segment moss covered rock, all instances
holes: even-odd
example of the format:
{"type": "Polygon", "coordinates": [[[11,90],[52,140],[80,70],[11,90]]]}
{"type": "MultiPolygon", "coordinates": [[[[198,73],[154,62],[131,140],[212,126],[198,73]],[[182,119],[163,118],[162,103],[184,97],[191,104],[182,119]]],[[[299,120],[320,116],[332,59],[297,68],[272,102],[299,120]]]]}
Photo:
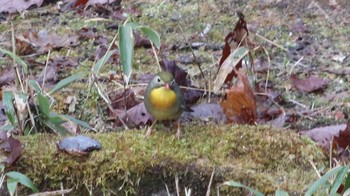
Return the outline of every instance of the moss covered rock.
{"type": "MultiPolygon", "coordinates": [[[[166,185],[171,192],[175,192],[175,175],[179,180],[179,184],[182,194],[185,187],[192,189],[192,195],[205,195],[213,171],[215,168],[212,186],[213,192],[223,181],[232,180],[238,181],[265,193],[271,193],[278,188],[291,192],[299,193],[308,187],[316,180],[317,176],[310,163],[311,161],[320,166],[326,163],[325,157],[312,141],[288,130],[274,130],[269,127],[253,126],[235,126],[209,125],[205,126],[183,126],[184,137],[177,140],[172,132],[161,130],[156,131],[146,140],[142,131],[129,131],[89,135],[102,143],[102,150],[93,152],[89,157],[76,157],[58,151],[55,144],[61,137],[50,135],[34,135],[19,138],[25,146],[22,156],[18,162],[17,169],[30,177],[39,188],[44,191],[60,189],[61,185],[65,188],[75,188],[74,194],[80,194],[89,192],[95,195],[101,194],[110,195],[124,195],[128,193],[140,195],[150,195],[155,192],[164,191],[166,185]]],[[[223,194],[242,191],[234,188],[222,186],[218,188],[223,194]]]]}

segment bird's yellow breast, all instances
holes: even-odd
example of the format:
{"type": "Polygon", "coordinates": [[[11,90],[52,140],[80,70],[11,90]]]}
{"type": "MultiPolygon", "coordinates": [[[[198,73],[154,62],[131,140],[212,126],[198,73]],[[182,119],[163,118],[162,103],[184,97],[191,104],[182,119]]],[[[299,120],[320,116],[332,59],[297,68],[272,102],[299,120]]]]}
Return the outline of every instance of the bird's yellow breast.
{"type": "Polygon", "coordinates": [[[166,109],[170,108],[174,106],[176,102],[176,95],[174,91],[170,89],[168,89],[164,87],[160,87],[160,88],[153,89],[150,94],[150,101],[153,106],[160,109],[166,109]]]}

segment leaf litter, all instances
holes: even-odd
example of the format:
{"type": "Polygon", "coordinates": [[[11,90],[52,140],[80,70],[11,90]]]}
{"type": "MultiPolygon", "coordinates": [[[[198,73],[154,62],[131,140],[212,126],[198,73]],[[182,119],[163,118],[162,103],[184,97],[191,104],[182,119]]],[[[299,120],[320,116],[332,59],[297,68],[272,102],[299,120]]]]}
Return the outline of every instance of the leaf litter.
{"type": "MultiPolygon", "coordinates": [[[[242,122],[246,123],[259,122],[263,124],[268,122],[278,127],[291,126],[292,122],[301,122],[303,112],[297,106],[303,104],[294,100],[294,105],[287,101],[291,99],[288,94],[289,86],[303,93],[304,97],[323,96],[323,91],[327,92],[327,96],[335,102],[342,99],[345,103],[350,96],[346,89],[332,94],[331,89],[335,86],[331,78],[338,77],[347,78],[347,71],[345,66],[336,69],[320,67],[315,69],[315,65],[308,60],[302,60],[300,64],[311,64],[314,73],[303,80],[295,75],[286,76],[280,67],[272,67],[265,57],[261,58],[257,51],[258,63],[256,75],[260,87],[254,86],[249,77],[237,70],[224,71],[219,77],[224,79],[224,85],[219,84],[219,90],[226,90],[225,95],[226,99],[220,102],[220,98],[213,96],[213,106],[197,103],[203,96],[203,91],[185,89],[184,93],[188,104],[194,104],[193,108],[199,108],[194,110],[193,116],[204,119],[221,119],[223,114],[231,122],[242,122]],[[265,74],[269,71],[278,74],[277,79],[265,80],[265,74]],[[282,99],[276,100],[273,94],[278,94],[282,99]],[[343,95],[339,99],[337,96],[339,92],[343,95]],[[258,94],[265,94],[265,100],[258,94]],[[217,103],[223,105],[220,110],[217,103]],[[213,109],[205,110],[206,106],[213,109]],[[324,72],[334,75],[325,75],[324,72]],[[315,95],[313,92],[322,92],[315,95]],[[236,80],[236,85],[231,81],[236,80]],[[282,80],[285,84],[281,85],[282,80]]],[[[76,34],[59,36],[54,32],[44,30],[37,32],[29,31],[17,36],[18,50],[20,54],[44,54],[51,50],[59,51],[82,44],[81,42],[93,39],[97,46],[94,52],[87,54],[92,62],[102,57],[108,46],[108,36],[98,28],[82,27],[76,34]]],[[[293,60],[297,60],[301,58],[310,59],[324,52],[317,48],[317,41],[310,36],[314,33],[312,25],[306,20],[300,19],[288,26],[291,32],[292,45],[288,49],[288,57],[293,60]]],[[[252,53],[255,45],[250,39],[252,35],[248,30],[249,25],[245,20],[244,14],[240,13],[234,31],[227,34],[224,40],[225,45],[219,63],[219,72],[228,56],[241,44],[252,53]]],[[[120,101],[126,92],[121,92],[109,94],[113,102],[113,108],[120,114],[126,114],[130,117],[120,115],[124,120],[128,119],[135,120],[134,125],[148,124],[152,119],[144,113],[144,107],[140,98],[129,98],[133,96],[126,96],[126,102],[120,101]],[[128,103],[126,107],[122,104],[128,103]]],[[[111,16],[118,21],[124,21],[126,12],[140,17],[140,10],[133,8],[126,8],[106,6],[91,6],[83,12],[77,10],[78,15],[91,16],[97,12],[102,18],[111,16]]],[[[167,69],[172,70],[177,81],[183,86],[197,88],[191,80],[197,79],[189,74],[182,68],[178,69],[175,61],[170,61],[163,58],[162,62],[167,69]]],[[[49,73],[56,73],[63,67],[79,66],[80,62],[85,60],[86,56],[74,59],[68,63],[62,57],[53,61],[53,69],[49,68],[49,73]]],[[[330,61],[347,65],[348,61],[348,54],[338,51],[328,56],[330,61]]],[[[12,68],[4,75],[0,77],[0,86],[13,83],[14,78],[6,79],[5,75],[10,75],[12,68]]],[[[136,84],[148,82],[150,76],[139,74],[135,79],[136,84]]],[[[109,63],[119,64],[119,52],[114,44],[115,52],[113,58],[109,59],[109,63]]],[[[271,57],[274,61],[282,62],[273,50],[276,45],[270,43],[271,57]]],[[[142,50],[149,50],[149,43],[141,38],[138,44],[142,50]]],[[[230,66],[237,69],[243,69],[242,64],[245,60],[243,54],[238,63],[230,66]]],[[[343,117],[336,118],[345,121],[348,114],[347,104],[343,110],[343,117]]],[[[328,63],[322,57],[315,60],[321,66],[328,63]]],[[[205,36],[209,39],[216,26],[212,26],[205,36]]],[[[48,73],[47,77],[55,82],[60,81],[56,74],[53,78],[48,73]]],[[[142,96],[142,90],[135,90],[135,96],[142,96]]],[[[194,44],[187,44],[180,50],[186,50],[194,44]]],[[[208,43],[203,44],[193,49],[199,50],[208,43]]],[[[117,77],[113,79],[109,77],[109,81],[119,82],[117,77]]],[[[306,70],[298,69],[299,72],[310,74],[306,70]]],[[[282,21],[275,19],[276,24],[282,21]]],[[[266,32],[267,38],[271,30],[266,32]]],[[[305,128],[304,124],[299,128],[305,128]]],[[[174,43],[170,46],[178,45],[174,43]]],[[[265,19],[269,18],[264,15],[265,19]]],[[[262,24],[260,28],[264,28],[262,24]]],[[[86,5],[86,2],[81,4],[86,5]]]]}

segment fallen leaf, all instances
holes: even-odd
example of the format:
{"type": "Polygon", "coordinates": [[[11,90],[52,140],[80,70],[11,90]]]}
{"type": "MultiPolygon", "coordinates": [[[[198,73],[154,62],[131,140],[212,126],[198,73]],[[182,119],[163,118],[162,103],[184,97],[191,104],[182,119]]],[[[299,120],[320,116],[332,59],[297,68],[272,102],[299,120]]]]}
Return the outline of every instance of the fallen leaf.
{"type": "Polygon", "coordinates": [[[333,139],[333,145],[332,143],[333,148],[341,147],[341,148],[345,149],[349,147],[350,145],[350,121],[348,121],[348,122],[345,129],[340,131],[338,136],[335,135],[333,139]]]}
{"type": "Polygon", "coordinates": [[[346,128],[348,126],[345,124],[341,124],[337,125],[334,125],[322,127],[320,127],[305,131],[301,131],[300,134],[303,135],[310,137],[310,138],[316,142],[324,149],[328,151],[329,150],[331,145],[332,137],[339,134],[340,130],[342,130],[346,128]]]}
{"type": "Polygon", "coordinates": [[[128,109],[133,107],[139,103],[139,101],[137,101],[135,94],[132,89],[126,89],[123,91],[116,91],[109,94],[109,98],[111,101],[111,105],[113,109],[119,109],[124,110],[124,109],[128,110],[128,109]]]}
{"type": "Polygon", "coordinates": [[[184,113],[184,118],[195,119],[199,119],[206,122],[213,121],[217,123],[226,123],[226,117],[221,106],[219,104],[215,103],[201,103],[190,108],[193,110],[192,112],[184,113]]]}
{"type": "Polygon", "coordinates": [[[47,87],[47,83],[50,82],[56,83],[59,80],[58,75],[58,71],[56,66],[48,66],[46,69],[44,68],[36,80],[39,84],[42,84],[44,79],[45,79],[45,83],[47,87]]]}
{"type": "Polygon", "coordinates": [[[318,77],[313,75],[305,79],[301,79],[296,76],[297,75],[292,75],[290,78],[292,82],[292,84],[295,88],[304,93],[308,93],[316,91],[321,90],[327,87],[327,86],[330,82],[330,80],[324,79],[318,77]]]}
{"type": "Polygon", "coordinates": [[[46,30],[42,30],[38,32],[35,32],[31,30],[29,30],[29,31],[23,34],[16,37],[16,48],[18,53],[22,55],[26,55],[34,53],[41,54],[48,52],[50,50],[58,49],[66,47],[70,47],[78,45],[78,35],[69,34],[65,34],[62,36],[60,36],[53,32],[47,32],[46,30]]]}
{"type": "Polygon", "coordinates": [[[42,6],[43,0],[28,0],[0,0],[0,13],[5,12],[12,13],[16,12],[20,12],[29,8],[34,5],[35,5],[38,7],[42,6]]]}
{"type": "Polygon", "coordinates": [[[154,121],[154,119],[147,111],[145,107],[144,102],[142,102],[137,105],[131,108],[127,111],[126,115],[122,116],[122,119],[124,119],[128,126],[132,127],[137,126],[145,125],[149,123],[154,121]]]}
{"type": "Polygon", "coordinates": [[[250,124],[254,124],[257,118],[256,109],[256,105],[253,92],[246,75],[237,71],[236,72],[238,79],[236,84],[226,91],[226,99],[219,103],[222,107],[227,119],[229,123],[250,124]]]}
{"type": "Polygon", "coordinates": [[[79,36],[79,40],[83,41],[88,40],[94,39],[98,37],[97,30],[95,27],[84,27],[82,28],[77,31],[77,35],[79,36]]]}
{"type": "Polygon", "coordinates": [[[279,117],[272,120],[266,123],[272,126],[274,128],[283,128],[283,127],[286,122],[287,117],[286,114],[281,114],[279,117]]]}
{"type": "Polygon", "coordinates": [[[13,135],[9,135],[7,131],[0,131],[0,137],[1,149],[8,154],[6,159],[3,161],[7,164],[11,165],[15,163],[21,155],[22,149],[22,145],[19,140],[16,139],[11,136],[13,135]]]}
{"type": "Polygon", "coordinates": [[[13,83],[15,80],[15,72],[13,68],[11,67],[12,68],[7,68],[3,69],[1,74],[0,75],[0,87],[6,85],[13,83]]]}

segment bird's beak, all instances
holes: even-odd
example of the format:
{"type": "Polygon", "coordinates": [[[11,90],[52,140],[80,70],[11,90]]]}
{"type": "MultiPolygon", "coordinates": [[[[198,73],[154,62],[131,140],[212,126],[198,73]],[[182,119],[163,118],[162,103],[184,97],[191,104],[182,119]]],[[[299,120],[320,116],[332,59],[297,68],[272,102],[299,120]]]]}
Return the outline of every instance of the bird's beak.
{"type": "Polygon", "coordinates": [[[169,89],[169,83],[165,83],[164,86],[166,89],[169,89]]]}

